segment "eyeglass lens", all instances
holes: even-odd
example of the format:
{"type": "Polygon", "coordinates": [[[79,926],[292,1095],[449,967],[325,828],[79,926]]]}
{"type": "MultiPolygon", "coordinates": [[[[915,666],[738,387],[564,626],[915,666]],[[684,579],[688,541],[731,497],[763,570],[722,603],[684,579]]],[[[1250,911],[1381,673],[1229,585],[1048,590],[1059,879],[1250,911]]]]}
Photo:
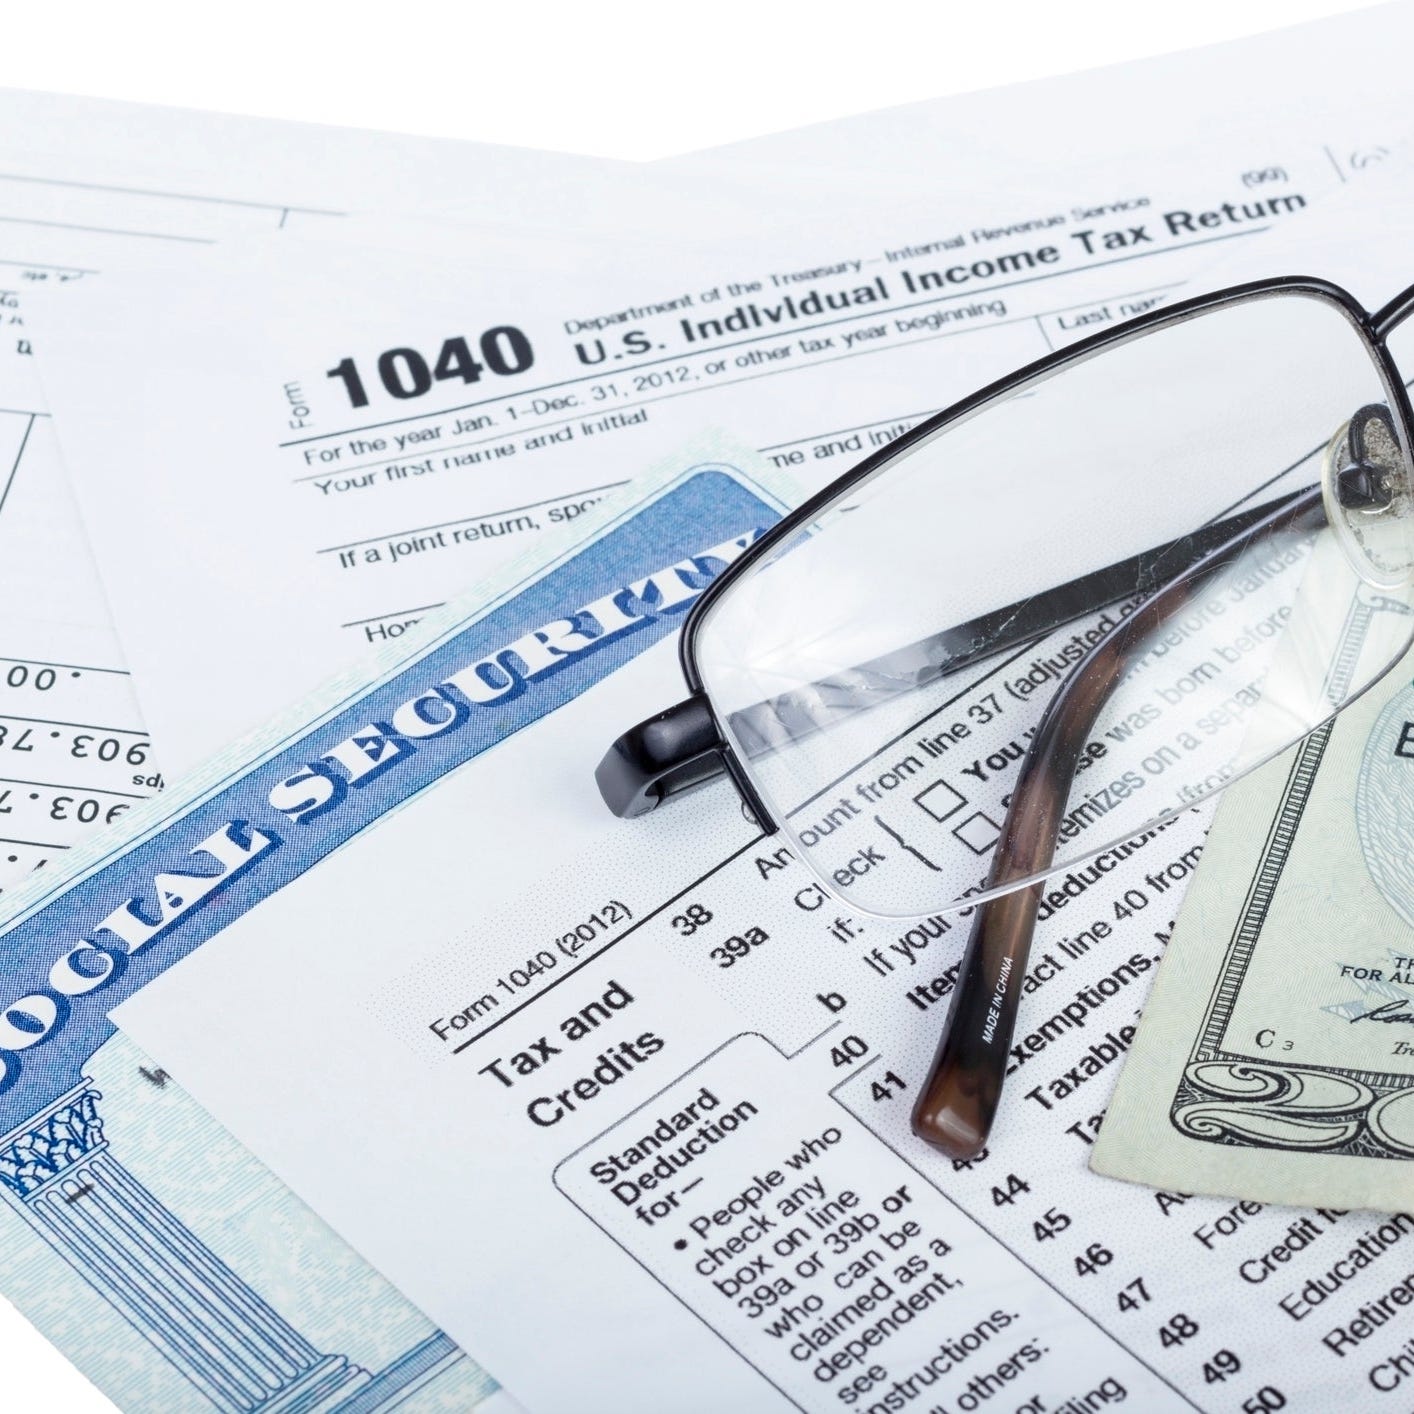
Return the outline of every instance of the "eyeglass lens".
{"type": "Polygon", "coordinates": [[[1039,870],[993,857],[1019,764],[1058,685],[1145,597],[1233,534],[1307,492],[1318,509],[1230,554],[1128,651],[1058,778],[1052,813],[1054,889],[1076,892],[1139,836],[1301,737],[1383,673],[1410,643],[1411,495],[1384,374],[1363,337],[1337,305],[1313,296],[1283,293],[1220,307],[1113,346],[990,403],[882,466],[735,583],[700,623],[697,665],[719,724],[801,859],[863,912],[916,917],[1005,891],[1039,870]]]}

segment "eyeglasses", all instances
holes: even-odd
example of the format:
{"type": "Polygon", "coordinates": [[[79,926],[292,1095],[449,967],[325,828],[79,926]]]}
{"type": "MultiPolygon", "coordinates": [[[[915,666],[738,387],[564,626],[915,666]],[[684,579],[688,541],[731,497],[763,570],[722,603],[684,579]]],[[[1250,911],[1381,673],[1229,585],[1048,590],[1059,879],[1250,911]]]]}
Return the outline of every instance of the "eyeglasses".
{"type": "MultiPolygon", "coordinates": [[[[1385,340],[1414,307],[1414,287],[1372,315],[1344,290],[1319,280],[1284,278],[1230,288],[1119,323],[977,392],[875,453],[766,532],[702,594],[683,626],[679,655],[691,697],[619,737],[595,773],[604,800],[618,816],[635,816],[725,771],[765,831],[782,833],[823,886],[859,913],[902,918],[973,908],[973,923],[938,1052],[911,1116],[915,1133],[956,1159],[984,1148],[1000,1097],[1037,917],[1071,908],[1076,930],[1104,936],[1114,922],[1080,900],[1169,820],[1299,740],[1374,684],[1410,647],[1414,529],[1409,402],[1385,340]]],[[[1149,907],[1153,892],[1133,887],[1113,904],[1116,913],[1149,907]]]]}

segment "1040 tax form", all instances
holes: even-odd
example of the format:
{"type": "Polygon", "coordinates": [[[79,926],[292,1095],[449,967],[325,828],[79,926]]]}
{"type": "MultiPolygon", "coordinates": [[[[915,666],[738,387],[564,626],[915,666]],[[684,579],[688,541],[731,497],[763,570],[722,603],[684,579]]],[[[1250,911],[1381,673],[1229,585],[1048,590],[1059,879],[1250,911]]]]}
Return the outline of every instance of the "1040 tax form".
{"type": "MultiPolygon", "coordinates": [[[[655,644],[324,861],[319,871],[263,899],[125,1003],[115,1015],[354,1245],[537,1407],[925,1410],[1163,1408],[1314,1411],[1403,1387],[1404,1335],[1367,1317],[1408,1291],[1407,1216],[1275,1207],[1116,1184],[1089,1171],[1088,1160],[1181,896],[1203,852],[1203,818],[1187,815],[1061,874],[1047,886],[1006,1095],[987,1153],[953,1165],[910,1136],[906,1114],[954,988],[963,915],[908,921],[863,918],[825,893],[775,839],[762,835],[722,783],[632,825],[606,817],[589,775],[602,744],[677,687],[667,643],[655,644]]],[[[860,869],[891,871],[899,844],[952,871],[982,873],[1038,682],[1082,623],[979,669],[942,707],[889,710],[885,743],[846,768],[819,810],[818,831],[851,830],[860,869]]],[[[410,764],[391,719],[323,758],[334,775],[410,764]]],[[[279,800],[316,824],[345,798],[309,763],[279,800]]],[[[1307,240],[1312,251],[1358,219],[1359,201],[1333,205],[1307,240]]],[[[536,658],[578,641],[581,613],[537,634],[536,658]]],[[[1398,269],[1397,242],[1366,251],[1371,279],[1398,269]]],[[[1108,740],[1102,776],[1122,776],[1130,747],[1108,740]]]]}
{"type": "MultiPolygon", "coordinates": [[[[1010,1089],[990,1152],[970,1165],[943,1165],[906,1133],[908,1094],[925,1065],[955,977],[956,918],[889,927],[839,909],[716,788],[637,828],[603,820],[586,772],[603,741],[663,696],[661,646],[472,766],[479,814],[434,808],[435,792],[326,864],[327,908],[291,890],[270,898],[126,1005],[120,1017],[351,1241],[537,1405],[611,1408],[830,1408],[1313,1409],[1387,1388],[1402,1355],[1398,1332],[1366,1338],[1363,1311],[1407,1282],[1405,1218],[1229,1203],[1113,1185],[1085,1165],[1181,892],[1202,851],[1201,820],[1180,821],[1063,880],[1048,895],[1010,1089]],[[401,887],[471,818],[495,824],[457,836],[461,898],[432,905],[401,887]],[[261,1010],[259,1037],[239,1019],[261,1010]]],[[[883,761],[864,763],[841,784],[842,800],[889,801],[915,844],[982,863],[996,802],[978,785],[1017,727],[1012,687],[1035,667],[1028,659],[988,673],[883,761]]]]}

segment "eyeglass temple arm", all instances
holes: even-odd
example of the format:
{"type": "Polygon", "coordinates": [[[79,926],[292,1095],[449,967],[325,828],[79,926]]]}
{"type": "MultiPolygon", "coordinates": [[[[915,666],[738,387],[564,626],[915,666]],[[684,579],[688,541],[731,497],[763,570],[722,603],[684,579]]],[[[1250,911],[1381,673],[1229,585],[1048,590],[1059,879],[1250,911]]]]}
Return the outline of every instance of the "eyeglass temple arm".
{"type": "MultiPolygon", "coordinates": [[[[1318,526],[1325,520],[1321,488],[1313,486],[1202,559],[1117,626],[1078,664],[1043,714],[1012,791],[989,877],[990,884],[1043,872],[1051,865],[1075,769],[1100,712],[1152,632],[1194,599],[1214,573],[1233,562],[1250,543],[1279,531],[1318,526]]],[[[954,1159],[974,1158],[985,1146],[1000,1098],[1044,881],[1000,895],[978,906],[940,1044],[912,1116],[913,1132],[954,1159]]]]}
{"type": "MultiPolygon", "coordinates": [[[[1235,535],[1263,521],[1306,492],[1297,492],[1207,525],[1194,532],[959,625],[861,665],[840,677],[812,685],[811,691],[766,701],[734,715],[739,738],[757,737],[758,749],[751,756],[818,732],[842,714],[869,708],[989,657],[1008,650],[1135,593],[1148,593],[1178,576],[1235,535]]],[[[594,772],[603,799],[615,815],[626,819],[649,812],[667,798],[701,784],[723,772],[725,746],[704,695],[698,694],[635,726],[615,741],[594,772]]]]}

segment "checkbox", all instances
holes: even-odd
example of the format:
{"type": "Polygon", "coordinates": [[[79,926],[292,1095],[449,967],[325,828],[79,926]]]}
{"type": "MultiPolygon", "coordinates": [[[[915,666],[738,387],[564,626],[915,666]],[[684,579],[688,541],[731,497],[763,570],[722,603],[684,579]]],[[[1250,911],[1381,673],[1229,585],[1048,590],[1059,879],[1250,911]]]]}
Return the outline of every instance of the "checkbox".
{"type": "Polygon", "coordinates": [[[983,812],[975,812],[955,827],[952,832],[957,839],[978,855],[983,855],[993,848],[1000,837],[1000,826],[983,812]]]}
{"type": "Polygon", "coordinates": [[[944,822],[967,804],[966,798],[945,781],[940,781],[924,789],[914,797],[915,802],[936,821],[944,822]]]}

